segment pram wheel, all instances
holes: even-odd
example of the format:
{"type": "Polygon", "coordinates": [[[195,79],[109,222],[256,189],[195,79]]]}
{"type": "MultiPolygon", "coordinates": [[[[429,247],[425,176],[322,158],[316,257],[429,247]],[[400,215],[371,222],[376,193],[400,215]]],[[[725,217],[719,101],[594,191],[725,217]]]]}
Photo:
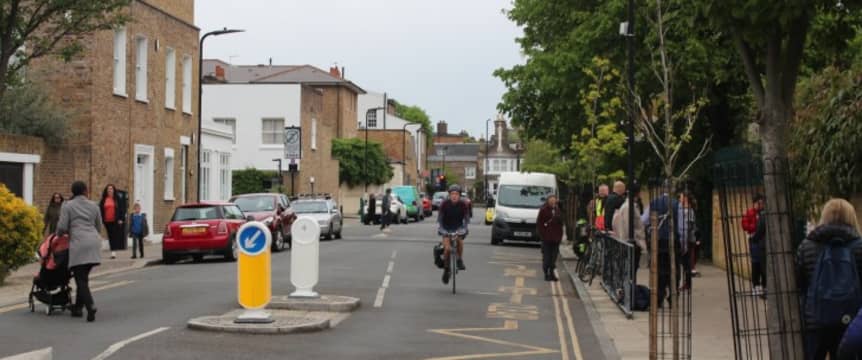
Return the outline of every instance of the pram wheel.
{"type": "Polygon", "coordinates": [[[46,315],[51,316],[53,312],[53,310],[52,306],[48,305],[45,310],[46,315]]]}

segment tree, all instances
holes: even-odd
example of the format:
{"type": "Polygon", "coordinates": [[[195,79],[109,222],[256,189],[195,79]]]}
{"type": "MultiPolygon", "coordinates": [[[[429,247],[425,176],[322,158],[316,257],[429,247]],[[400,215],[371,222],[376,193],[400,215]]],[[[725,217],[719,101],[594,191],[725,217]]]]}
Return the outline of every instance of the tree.
{"type": "Polygon", "coordinates": [[[430,143],[430,141],[433,137],[433,133],[431,121],[429,116],[424,109],[418,106],[414,106],[406,105],[396,102],[396,115],[401,118],[410,122],[421,124],[422,131],[428,141],[425,143],[430,143]]]}
{"type": "Polygon", "coordinates": [[[270,189],[268,185],[278,176],[277,171],[261,170],[254,168],[247,168],[243,170],[237,170],[232,172],[232,195],[239,195],[244,194],[268,192],[270,189]]]}
{"type": "MultiPolygon", "coordinates": [[[[717,30],[729,35],[742,62],[758,112],[757,121],[759,125],[765,166],[764,183],[768,204],[767,234],[775,234],[767,244],[771,264],[768,268],[768,291],[771,295],[768,299],[767,323],[769,330],[769,352],[771,358],[801,359],[804,355],[801,338],[801,324],[793,262],[794,251],[791,237],[778,234],[791,234],[791,219],[787,194],[789,190],[784,165],[788,153],[787,145],[789,125],[794,115],[794,99],[808,37],[817,18],[841,11],[857,11],[861,4],[858,0],[842,2],[831,0],[790,1],[777,2],[768,0],[733,0],[719,1],[697,0],[693,5],[699,7],[705,16],[717,30]]],[[[842,32],[823,40],[831,44],[840,44],[855,36],[854,32],[842,32]]]]}
{"type": "Polygon", "coordinates": [[[556,175],[557,179],[565,183],[567,183],[573,180],[571,171],[572,161],[562,159],[560,150],[544,140],[535,139],[530,141],[526,144],[523,156],[522,170],[529,172],[539,172],[550,173],[556,175]]]}
{"type": "Polygon", "coordinates": [[[46,93],[38,86],[28,82],[23,84],[11,87],[0,100],[0,132],[39,137],[44,139],[46,144],[50,146],[59,146],[66,137],[71,135],[67,133],[69,119],[72,115],[65,109],[55,105],[46,93]]]}
{"type": "Polygon", "coordinates": [[[379,143],[370,141],[366,144],[365,140],[353,138],[354,139],[333,139],[332,144],[332,157],[339,160],[339,180],[341,184],[345,184],[351,187],[367,184],[379,185],[384,184],[392,179],[394,173],[392,168],[388,163],[382,145],[379,143]]]}
{"type": "Polygon", "coordinates": [[[0,0],[0,99],[5,93],[8,85],[17,81],[19,72],[33,60],[44,56],[55,55],[68,60],[79,54],[83,49],[82,36],[100,30],[111,29],[128,21],[128,16],[122,11],[130,4],[131,0],[74,1],[62,0],[0,0]]]}

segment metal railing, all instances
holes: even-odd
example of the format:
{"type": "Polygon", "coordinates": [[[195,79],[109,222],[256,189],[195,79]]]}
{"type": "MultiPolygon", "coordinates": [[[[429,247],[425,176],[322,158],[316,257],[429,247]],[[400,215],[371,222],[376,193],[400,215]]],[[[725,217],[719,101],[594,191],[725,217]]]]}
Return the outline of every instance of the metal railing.
{"type": "Polygon", "coordinates": [[[610,297],[628,318],[633,318],[634,283],[633,278],[634,273],[635,251],[634,245],[628,242],[619,240],[607,234],[597,234],[595,240],[603,242],[604,258],[602,269],[602,286],[610,297]]]}

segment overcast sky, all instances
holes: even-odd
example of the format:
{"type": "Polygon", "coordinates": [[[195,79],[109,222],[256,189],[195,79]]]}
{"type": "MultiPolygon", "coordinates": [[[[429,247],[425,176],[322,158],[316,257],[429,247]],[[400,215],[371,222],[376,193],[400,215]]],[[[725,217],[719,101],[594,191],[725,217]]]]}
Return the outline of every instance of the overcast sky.
{"type": "Polygon", "coordinates": [[[346,77],[368,91],[385,92],[400,102],[422,106],[435,122],[446,119],[451,133],[465,129],[478,138],[484,135],[485,120],[496,115],[496,107],[504,90],[503,84],[491,74],[495,69],[523,62],[514,39],[522,33],[500,10],[512,7],[509,0],[233,0],[197,0],[196,5],[196,23],[203,33],[225,27],[246,29],[246,33],[207,38],[204,58],[218,58],[238,64],[264,64],[272,57],[274,64],[311,64],[326,70],[334,64],[346,68],[346,77]]]}

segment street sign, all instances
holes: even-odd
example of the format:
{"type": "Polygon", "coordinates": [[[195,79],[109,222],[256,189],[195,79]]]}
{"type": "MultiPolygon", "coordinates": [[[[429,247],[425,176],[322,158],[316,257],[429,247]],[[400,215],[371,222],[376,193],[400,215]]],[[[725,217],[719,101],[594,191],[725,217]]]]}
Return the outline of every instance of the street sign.
{"type": "Polygon", "coordinates": [[[292,226],[291,231],[293,239],[291,250],[291,269],[290,274],[292,283],[296,289],[290,296],[300,298],[318,298],[319,294],[314,291],[314,287],[319,282],[319,253],[320,227],[316,220],[310,217],[303,217],[297,218],[292,226]]]}
{"type": "Polygon", "coordinates": [[[295,160],[301,159],[302,155],[301,127],[290,126],[292,127],[285,127],[284,132],[284,157],[287,159],[295,160]]]}
{"type": "Polygon", "coordinates": [[[247,310],[234,321],[238,323],[269,323],[273,321],[268,313],[262,310],[271,300],[271,234],[268,228],[261,222],[251,221],[240,227],[235,239],[238,250],[237,282],[238,286],[238,303],[247,310]]]}

